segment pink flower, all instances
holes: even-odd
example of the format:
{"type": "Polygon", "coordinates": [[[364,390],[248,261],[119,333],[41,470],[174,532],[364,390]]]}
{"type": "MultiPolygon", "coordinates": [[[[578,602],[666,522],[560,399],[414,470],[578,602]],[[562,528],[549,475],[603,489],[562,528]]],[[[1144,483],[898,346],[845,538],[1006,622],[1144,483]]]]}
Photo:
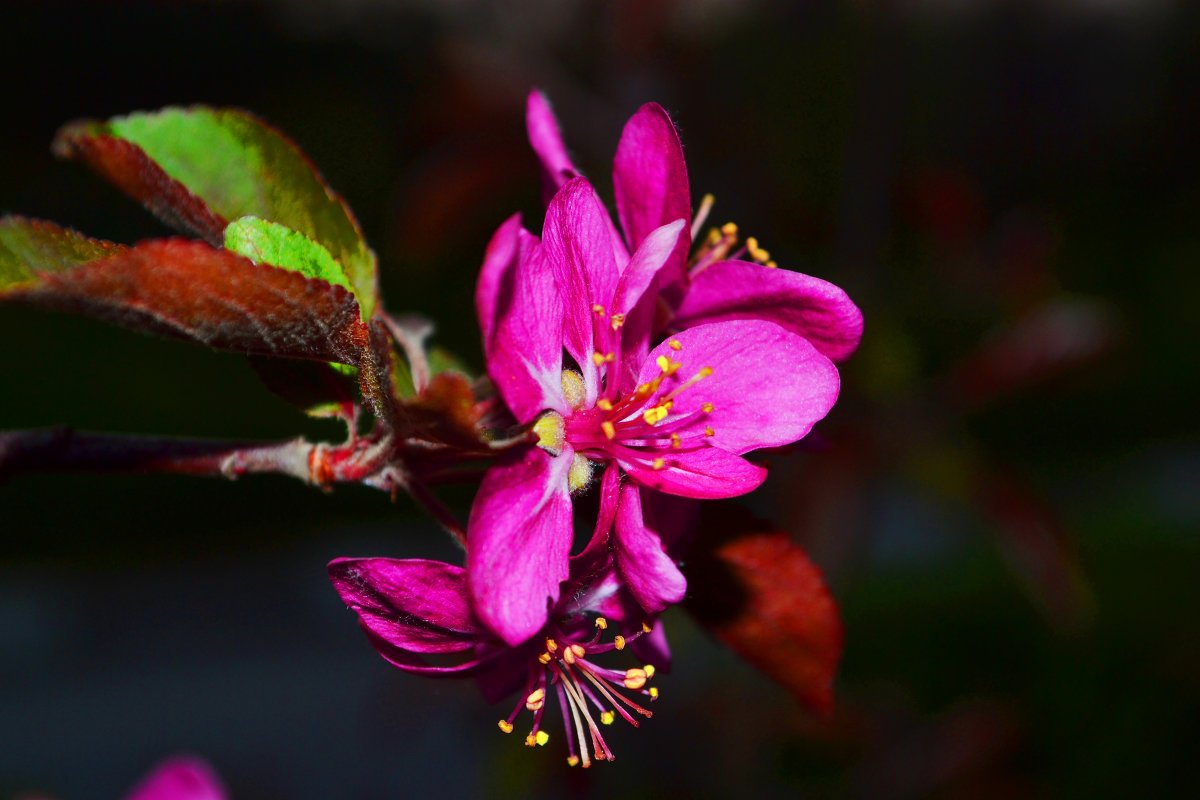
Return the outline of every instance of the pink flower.
{"type": "Polygon", "coordinates": [[[489,245],[476,296],[490,376],[515,417],[538,435],[538,446],[513,450],[487,471],[468,522],[468,572],[476,614],[509,644],[518,644],[541,630],[565,580],[572,537],[572,493],[587,488],[596,469],[604,470],[600,517],[612,519],[613,540],[595,546],[611,546],[617,568],[633,597],[650,614],[682,599],[687,582],[664,548],[662,525],[644,513],[646,489],[691,498],[731,497],[751,491],[765,479],[765,470],[741,457],[746,451],[796,442],[834,405],[840,384],[836,368],[807,338],[772,321],[741,319],[695,325],[649,349],[651,325],[636,312],[659,273],[671,267],[684,220],[676,219],[647,232],[630,256],[618,247],[605,211],[586,179],[568,180],[549,203],[541,241],[523,229],[517,216],[502,225],[489,245]]]}
{"type": "MultiPolygon", "coordinates": [[[[862,313],[838,286],[791,270],[777,269],[768,252],[750,237],[739,247],[737,227],[731,223],[711,231],[689,259],[688,255],[712,204],[712,196],[706,196],[689,230],[684,230],[659,276],[656,288],[639,311],[658,339],[672,332],[708,322],[742,319],[771,320],[807,338],[820,352],[836,362],[845,359],[857,348],[862,332],[862,313]]],[[[651,232],[674,219],[692,219],[688,175],[678,134],[668,115],[657,103],[644,104],[627,122],[615,155],[613,172],[614,196],[624,238],[605,215],[614,250],[637,249],[651,232]]],[[[530,141],[541,162],[544,182],[555,191],[579,173],[569,158],[556,121],[544,96],[535,91],[527,99],[527,125],[530,141]]]]}
{"type": "Polygon", "coordinates": [[[125,800],[226,800],[227,794],[220,781],[206,763],[197,758],[189,756],[177,756],[164,762],[138,784],[125,800]]]}
{"type": "Polygon", "coordinates": [[[568,764],[590,766],[591,760],[614,759],[600,729],[619,716],[637,728],[639,717],[651,717],[651,712],[633,698],[639,694],[653,701],[659,691],[647,685],[657,669],[667,666],[668,655],[661,631],[640,620],[633,604],[623,599],[612,569],[597,569],[607,557],[595,548],[577,558],[570,590],[553,609],[539,636],[515,647],[502,640],[473,612],[466,570],[437,561],[376,558],[334,560],[329,566],[331,580],[346,604],[355,611],[371,642],[386,660],[405,671],[439,677],[475,677],[486,698],[493,703],[519,689],[519,698],[508,717],[499,721],[499,729],[510,734],[523,709],[532,712],[533,722],[525,741],[528,746],[543,745],[550,739],[542,721],[548,699],[558,697],[568,749],[568,764]],[[640,665],[619,671],[599,665],[595,658],[628,647],[641,658],[640,665]],[[421,658],[427,654],[462,658],[451,665],[432,666],[421,658]]]}

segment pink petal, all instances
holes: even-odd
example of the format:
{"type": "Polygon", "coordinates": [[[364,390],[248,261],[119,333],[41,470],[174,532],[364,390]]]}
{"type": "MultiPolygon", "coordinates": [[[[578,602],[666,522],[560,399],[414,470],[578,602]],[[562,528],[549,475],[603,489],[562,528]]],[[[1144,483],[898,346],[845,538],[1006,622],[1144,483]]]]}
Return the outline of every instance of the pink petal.
{"type": "Polygon", "coordinates": [[[736,454],[762,447],[782,446],[801,439],[832,407],[839,393],[840,381],[836,367],[805,338],[774,323],[757,320],[737,320],[697,326],[681,332],[653,350],[641,368],[639,382],[651,381],[661,373],[655,361],[662,356],[682,364],[676,373],[662,382],[661,393],[665,394],[710,366],[713,374],[680,391],[665,425],[671,425],[671,420],[693,414],[693,420],[679,429],[681,435],[707,440],[712,445],[736,454]],[[712,403],[712,412],[698,413],[705,403],[712,403]],[[715,432],[710,438],[704,436],[706,426],[715,432]],[[669,345],[673,341],[681,347],[677,351],[669,345]]]}
{"type": "Polygon", "coordinates": [[[382,658],[398,668],[410,673],[436,677],[464,677],[478,674],[489,666],[487,662],[473,653],[462,661],[446,665],[432,665],[427,662],[417,652],[398,646],[369,628],[360,617],[360,622],[371,644],[382,658]]]}
{"type": "MultiPolygon", "coordinates": [[[[668,115],[658,104],[650,103],[638,110],[626,124],[615,155],[613,175],[615,196],[620,222],[627,235],[629,247],[635,250],[652,231],[677,219],[691,220],[691,209],[687,170],[678,134],[668,115]]],[[[691,236],[682,236],[678,242],[662,279],[668,283],[682,283],[685,279],[685,264],[691,236]]]]}
{"type": "Polygon", "coordinates": [[[477,292],[488,370],[499,392],[520,423],[530,422],[541,411],[552,409],[565,413],[569,411],[561,384],[563,305],[554,281],[554,272],[544,256],[544,249],[535,237],[522,229],[513,229],[511,218],[493,238],[477,292]]]}
{"type": "Polygon", "coordinates": [[[626,314],[630,312],[650,286],[659,272],[667,263],[685,225],[685,220],[681,218],[655,229],[648,234],[638,246],[621,276],[616,288],[613,309],[614,313],[626,314]]]}
{"type": "Polygon", "coordinates": [[[627,315],[621,335],[623,373],[620,377],[620,389],[633,389],[636,365],[643,363],[649,349],[650,337],[657,305],[657,293],[649,289],[667,264],[684,228],[685,220],[680,219],[652,231],[640,244],[620,278],[613,306],[614,312],[627,315]]]}
{"type": "Polygon", "coordinates": [[[470,608],[465,570],[442,562],[419,559],[367,558],[341,558],[331,562],[328,567],[330,578],[345,603],[360,616],[364,628],[398,648],[417,653],[456,652],[470,648],[487,635],[470,608]]]}
{"type": "Polygon", "coordinates": [[[485,346],[491,341],[495,327],[494,323],[501,286],[516,262],[521,228],[521,215],[517,213],[507,219],[497,230],[487,246],[475,294],[476,309],[485,346]]]}
{"type": "Polygon", "coordinates": [[[682,599],[686,591],[687,583],[674,561],[664,551],[662,541],[657,533],[646,526],[643,516],[639,488],[627,483],[621,490],[616,520],[616,532],[614,551],[618,567],[630,592],[641,607],[648,613],[657,613],[682,599]]]}
{"type": "Polygon", "coordinates": [[[715,447],[703,447],[693,451],[663,451],[664,468],[657,470],[641,465],[621,463],[622,468],[634,481],[642,486],[678,496],[702,499],[728,498],[754,491],[765,479],[767,471],[739,456],[715,447]]]}
{"type": "Polygon", "coordinates": [[[608,544],[617,511],[620,480],[620,469],[616,463],[610,461],[605,470],[599,488],[599,509],[593,535],[583,551],[571,558],[571,571],[573,575],[581,574],[590,579],[590,572],[604,563],[608,555],[608,544]]]}
{"type": "Polygon", "coordinates": [[[593,339],[595,313],[592,306],[599,304],[607,311],[611,310],[619,275],[607,230],[607,213],[592,187],[584,178],[576,178],[564,185],[548,206],[543,232],[545,258],[552,270],[564,305],[563,345],[582,368],[589,404],[595,401],[598,374],[592,359],[596,346],[593,339]]]}
{"type": "Polygon", "coordinates": [[[670,324],[673,328],[682,329],[709,322],[740,319],[762,319],[778,323],[811,341],[818,351],[834,361],[845,359],[856,350],[862,335],[863,321],[861,312],[842,289],[828,282],[797,272],[741,261],[725,261],[711,265],[694,276],[670,324]]]}
{"type": "Polygon", "coordinates": [[[125,800],[227,800],[226,790],[210,767],[202,760],[189,756],[177,756],[161,764],[127,796],[125,800]]]}
{"type": "Polygon", "coordinates": [[[467,569],[476,615],[510,645],[517,645],[538,632],[548,619],[548,604],[558,600],[561,582],[568,577],[568,559],[572,538],[572,507],[566,478],[574,455],[569,446],[557,458],[534,446],[509,452],[486,472],[469,517],[467,569]]]}
{"type": "Polygon", "coordinates": [[[528,95],[526,119],[527,131],[531,146],[539,158],[548,184],[555,191],[568,180],[579,175],[578,171],[570,160],[563,142],[557,121],[546,98],[540,91],[534,90],[528,95]]]}

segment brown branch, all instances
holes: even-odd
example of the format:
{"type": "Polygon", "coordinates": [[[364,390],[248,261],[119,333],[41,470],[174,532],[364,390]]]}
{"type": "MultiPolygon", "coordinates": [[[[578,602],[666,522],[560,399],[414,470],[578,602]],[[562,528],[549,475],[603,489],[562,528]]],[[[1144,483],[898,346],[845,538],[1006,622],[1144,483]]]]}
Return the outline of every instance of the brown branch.
{"type": "Polygon", "coordinates": [[[270,443],[132,436],[80,432],[64,427],[36,430],[0,432],[0,481],[20,472],[92,471],[221,476],[232,479],[248,473],[274,473],[292,476],[308,483],[324,483],[324,476],[315,474],[311,466],[313,452],[322,447],[301,439],[270,443]]]}

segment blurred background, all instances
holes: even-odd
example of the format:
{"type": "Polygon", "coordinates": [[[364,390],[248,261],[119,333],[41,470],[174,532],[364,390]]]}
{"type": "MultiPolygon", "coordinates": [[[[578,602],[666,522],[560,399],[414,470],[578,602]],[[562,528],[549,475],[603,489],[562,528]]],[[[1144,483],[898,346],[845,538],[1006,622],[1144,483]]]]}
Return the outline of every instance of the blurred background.
{"type": "MultiPolygon", "coordinates": [[[[734,220],[780,263],[842,284],[865,311],[863,347],[843,368],[843,397],[818,431],[823,448],[781,457],[753,507],[796,538],[822,567],[844,613],[847,643],[832,721],[820,722],[677,611],[666,618],[676,657],[650,723],[611,733],[616,764],[568,771],[559,738],[532,752],[494,730],[508,706],[489,708],[471,685],[406,676],[376,657],[325,578],[324,563],[342,555],[456,556],[446,539],[404,499],[344,486],[327,496],[279,477],[222,480],[88,475],[17,475],[0,488],[0,797],[117,798],[160,758],[185,750],[207,757],[239,800],[437,796],[1087,797],[1182,794],[1200,757],[1200,433],[1196,424],[1200,254],[1200,14],[1193,4],[1165,0],[745,2],[731,0],[230,2],[6,3],[0,6],[5,112],[0,131],[0,211],[49,219],[124,243],[167,233],[151,216],[81,167],[51,158],[50,138],[65,121],[194,102],[250,108],[294,137],[353,207],[379,257],[387,307],[432,316],[441,343],[481,368],[471,301],[475,274],[490,233],[514,209],[540,219],[536,164],[524,140],[524,95],[536,85],[552,98],[577,162],[609,198],[611,157],[625,120],[646,100],[662,102],[682,130],[694,198],[715,193],[714,224],[734,220]]],[[[0,429],[66,424],[89,430],[225,437],[339,437],[338,426],[309,421],[267,392],[241,358],[26,308],[0,307],[0,429]]]]}

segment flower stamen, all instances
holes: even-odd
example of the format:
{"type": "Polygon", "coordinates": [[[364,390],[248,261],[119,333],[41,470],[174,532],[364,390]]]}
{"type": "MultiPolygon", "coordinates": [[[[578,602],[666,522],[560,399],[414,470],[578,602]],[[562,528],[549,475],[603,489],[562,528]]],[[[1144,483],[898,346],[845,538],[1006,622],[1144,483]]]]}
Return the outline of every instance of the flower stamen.
{"type": "Polygon", "coordinates": [[[569,637],[560,632],[544,638],[545,650],[538,655],[525,691],[509,718],[498,722],[499,730],[510,734],[522,707],[535,714],[532,728],[525,738],[525,745],[532,747],[545,745],[551,736],[540,727],[551,685],[559,700],[568,747],[568,764],[589,767],[593,761],[613,760],[614,756],[601,733],[602,727],[612,725],[618,714],[635,728],[640,725],[633,713],[650,718],[652,713],[626,697],[622,689],[637,691],[653,699],[658,693],[646,685],[656,672],[651,664],[622,671],[603,668],[589,661],[587,655],[623,649],[628,641],[643,635],[648,626],[629,637],[618,635],[609,643],[600,642],[601,633],[609,627],[608,619],[601,616],[593,618],[593,625],[585,628],[573,623],[569,637]],[[588,636],[587,642],[577,637],[588,636]]]}

